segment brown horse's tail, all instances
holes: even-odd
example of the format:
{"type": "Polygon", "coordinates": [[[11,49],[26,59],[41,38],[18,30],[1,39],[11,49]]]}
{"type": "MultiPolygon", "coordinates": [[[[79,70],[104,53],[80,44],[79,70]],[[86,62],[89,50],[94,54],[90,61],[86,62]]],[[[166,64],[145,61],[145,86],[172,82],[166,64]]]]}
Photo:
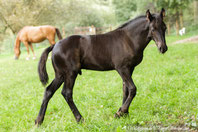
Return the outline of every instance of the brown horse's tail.
{"type": "Polygon", "coordinates": [[[55,28],[56,30],[57,35],[60,41],[62,38],[62,36],[58,28],[55,28]]]}
{"type": "Polygon", "coordinates": [[[49,52],[51,52],[54,46],[54,45],[51,46],[45,49],[40,58],[40,60],[38,66],[38,71],[40,80],[44,86],[48,83],[48,75],[46,69],[46,63],[48,56],[49,52]]]}

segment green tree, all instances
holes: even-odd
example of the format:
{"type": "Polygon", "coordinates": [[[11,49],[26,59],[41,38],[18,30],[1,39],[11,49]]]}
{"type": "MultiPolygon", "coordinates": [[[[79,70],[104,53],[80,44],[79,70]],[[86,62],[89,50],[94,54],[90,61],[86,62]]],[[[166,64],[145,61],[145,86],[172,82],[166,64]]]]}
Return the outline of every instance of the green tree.
{"type": "Polygon", "coordinates": [[[8,1],[2,0],[0,2],[0,14],[1,22],[4,26],[4,29],[9,28],[13,33],[17,33],[23,26],[30,25],[37,25],[50,24],[54,24],[57,19],[57,15],[55,15],[55,13],[58,14],[60,13],[59,8],[61,5],[58,0],[17,0],[19,1],[13,0],[8,1]]]}
{"type": "MultiPolygon", "coordinates": [[[[183,23],[183,13],[185,9],[186,9],[188,5],[191,0],[167,0],[159,1],[155,0],[157,8],[161,8],[163,7],[167,9],[167,16],[168,16],[167,18],[168,24],[175,22],[176,30],[176,34],[179,35],[179,29],[183,27],[184,26],[183,23]]],[[[168,27],[169,29],[169,26],[168,27]]]]}
{"type": "Polygon", "coordinates": [[[129,19],[130,19],[131,15],[132,15],[132,11],[135,11],[137,7],[136,6],[135,2],[131,0],[121,0],[123,1],[117,0],[113,0],[113,6],[114,4],[116,18],[118,22],[123,22],[129,19]]]}
{"type": "Polygon", "coordinates": [[[92,26],[92,25],[96,27],[107,26],[115,23],[116,20],[115,19],[114,11],[111,6],[111,3],[112,2],[103,0],[104,1],[96,0],[68,0],[65,8],[65,12],[67,15],[67,22],[61,22],[67,33],[74,29],[77,26],[92,26]]]}
{"type": "Polygon", "coordinates": [[[194,18],[194,23],[197,24],[198,22],[198,0],[194,0],[193,6],[194,4],[194,12],[193,10],[194,18]]]}

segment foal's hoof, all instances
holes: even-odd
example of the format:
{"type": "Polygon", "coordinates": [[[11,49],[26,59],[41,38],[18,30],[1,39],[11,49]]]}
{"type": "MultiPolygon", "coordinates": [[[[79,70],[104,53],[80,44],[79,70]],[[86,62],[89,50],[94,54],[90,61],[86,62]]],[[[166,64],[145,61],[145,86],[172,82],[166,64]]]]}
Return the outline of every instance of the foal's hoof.
{"type": "Polygon", "coordinates": [[[114,118],[126,117],[130,114],[127,112],[123,112],[119,111],[114,114],[114,118]]]}
{"type": "Polygon", "coordinates": [[[35,57],[31,58],[34,60],[37,58],[35,57]]]}
{"type": "Polygon", "coordinates": [[[120,118],[120,113],[116,112],[114,115],[114,118],[120,118]]]}
{"type": "Polygon", "coordinates": [[[35,126],[39,127],[41,125],[36,119],[35,122],[35,126]]]}
{"type": "Polygon", "coordinates": [[[76,119],[77,123],[83,123],[84,121],[83,117],[81,116],[82,117],[77,117],[76,119]]]}
{"type": "Polygon", "coordinates": [[[38,117],[35,121],[35,125],[38,127],[42,124],[43,120],[39,118],[38,117]]]}

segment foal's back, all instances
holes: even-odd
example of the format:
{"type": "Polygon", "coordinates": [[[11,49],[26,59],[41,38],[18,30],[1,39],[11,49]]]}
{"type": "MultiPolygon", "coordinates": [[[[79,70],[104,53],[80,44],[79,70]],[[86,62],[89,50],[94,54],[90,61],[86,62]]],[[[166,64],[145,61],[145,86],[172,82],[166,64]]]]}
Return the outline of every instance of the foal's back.
{"type": "Polygon", "coordinates": [[[120,66],[119,65],[124,63],[131,58],[132,54],[132,50],[130,46],[129,45],[128,39],[123,31],[113,31],[115,32],[110,32],[105,34],[95,35],[77,35],[71,36],[58,42],[55,46],[53,50],[54,61],[58,66],[59,67],[65,68],[65,67],[69,68],[71,67],[66,65],[69,65],[64,63],[65,64],[59,63],[65,60],[69,63],[69,61],[72,68],[77,69],[87,69],[103,71],[117,69],[115,68],[120,66]],[[55,61],[58,60],[60,61],[55,61]]]}

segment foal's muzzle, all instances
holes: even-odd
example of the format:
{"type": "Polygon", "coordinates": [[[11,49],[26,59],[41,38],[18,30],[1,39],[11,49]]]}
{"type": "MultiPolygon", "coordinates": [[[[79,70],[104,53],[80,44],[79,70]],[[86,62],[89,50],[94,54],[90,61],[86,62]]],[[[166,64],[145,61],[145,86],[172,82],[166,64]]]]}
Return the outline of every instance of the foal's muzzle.
{"type": "Polygon", "coordinates": [[[160,52],[163,54],[168,50],[168,48],[166,44],[158,43],[157,46],[160,52]]]}

